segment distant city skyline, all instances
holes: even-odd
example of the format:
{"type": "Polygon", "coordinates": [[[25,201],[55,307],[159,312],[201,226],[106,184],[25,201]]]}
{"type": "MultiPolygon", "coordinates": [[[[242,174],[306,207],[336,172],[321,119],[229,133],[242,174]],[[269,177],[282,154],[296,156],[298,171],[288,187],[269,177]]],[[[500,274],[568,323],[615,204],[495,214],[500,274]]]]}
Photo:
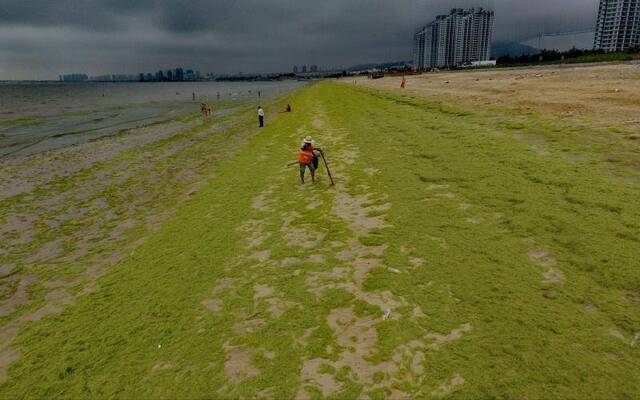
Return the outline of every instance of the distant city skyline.
{"type": "Polygon", "coordinates": [[[597,18],[598,0],[402,0],[391,2],[384,0],[329,0],[321,2],[306,0],[272,0],[268,4],[254,0],[192,0],[187,4],[177,0],[139,0],[134,2],[123,0],[3,0],[0,4],[0,79],[57,79],[59,74],[81,72],[92,76],[111,74],[130,75],[155,71],[158,65],[191,65],[195,69],[219,74],[268,72],[289,72],[303,60],[307,66],[320,65],[332,68],[376,62],[411,59],[411,40],[416,26],[454,8],[475,6],[493,9],[496,13],[495,40],[517,41],[545,32],[593,29],[597,18]]]}
{"type": "MultiPolygon", "coordinates": [[[[185,69],[181,67],[174,68],[176,69],[159,70],[155,72],[141,72],[137,74],[107,74],[92,76],[79,72],[68,74],[60,74],[58,80],[62,82],[126,82],[137,81],[141,82],[162,81],[192,81],[199,80],[203,77],[200,71],[191,69],[185,69]]],[[[210,76],[212,74],[206,74],[210,76]]]]}
{"type": "Polygon", "coordinates": [[[315,73],[321,70],[322,69],[317,66],[319,65],[309,65],[304,64],[300,65],[294,65],[292,71],[294,74],[303,73],[315,73]]]}

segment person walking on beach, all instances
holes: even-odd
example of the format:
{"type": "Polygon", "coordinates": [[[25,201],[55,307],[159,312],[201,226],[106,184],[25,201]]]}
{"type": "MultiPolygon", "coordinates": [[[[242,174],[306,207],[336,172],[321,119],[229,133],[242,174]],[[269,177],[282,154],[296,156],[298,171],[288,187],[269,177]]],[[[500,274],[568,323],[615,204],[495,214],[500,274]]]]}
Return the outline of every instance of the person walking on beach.
{"type": "Polygon", "coordinates": [[[258,113],[259,123],[259,127],[264,127],[264,109],[260,106],[258,106],[258,113]]]}
{"type": "Polygon", "coordinates": [[[406,78],[403,74],[401,85],[401,88],[404,89],[406,84],[406,78]]]}
{"type": "Polygon", "coordinates": [[[312,181],[315,185],[315,171],[317,170],[319,162],[319,158],[315,153],[316,151],[322,154],[322,149],[318,147],[314,147],[314,142],[310,136],[307,136],[303,141],[299,152],[298,159],[299,164],[300,168],[300,174],[301,184],[305,183],[304,176],[305,178],[305,172],[308,167],[312,178],[312,181]]]}

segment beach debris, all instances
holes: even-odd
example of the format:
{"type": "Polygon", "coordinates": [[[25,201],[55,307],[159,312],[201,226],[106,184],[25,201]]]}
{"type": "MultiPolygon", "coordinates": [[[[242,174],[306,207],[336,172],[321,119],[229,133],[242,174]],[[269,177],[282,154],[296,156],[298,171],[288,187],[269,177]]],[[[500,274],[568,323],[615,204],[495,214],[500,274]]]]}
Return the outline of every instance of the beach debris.
{"type": "Polygon", "coordinates": [[[390,316],[392,311],[390,310],[392,309],[387,309],[384,311],[383,320],[388,320],[390,316]]]}
{"type": "Polygon", "coordinates": [[[544,75],[539,73],[534,75],[534,76],[538,78],[545,76],[544,75]]]}
{"type": "Polygon", "coordinates": [[[401,272],[400,270],[390,267],[388,267],[388,271],[389,271],[396,274],[400,274],[401,272]]]}

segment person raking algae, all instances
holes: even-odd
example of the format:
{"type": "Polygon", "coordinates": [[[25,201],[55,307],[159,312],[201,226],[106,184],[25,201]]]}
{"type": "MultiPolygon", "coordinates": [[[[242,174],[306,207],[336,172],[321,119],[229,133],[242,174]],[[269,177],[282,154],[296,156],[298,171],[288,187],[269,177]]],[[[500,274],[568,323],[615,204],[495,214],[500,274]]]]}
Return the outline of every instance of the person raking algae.
{"type": "Polygon", "coordinates": [[[298,160],[288,164],[286,167],[289,167],[298,164],[300,169],[300,175],[301,183],[304,184],[305,182],[304,178],[306,169],[308,168],[311,174],[313,183],[316,183],[315,175],[319,165],[319,161],[318,152],[323,161],[332,186],[335,184],[323,150],[317,146],[311,137],[307,136],[303,141],[298,153],[298,160]]]}
{"type": "Polygon", "coordinates": [[[305,182],[304,178],[306,169],[308,168],[310,172],[313,184],[316,182],[315,177],[315,173],[318,167],[319,159],[316,152],[319,152],[322,156],[323,150],[318,147],[314,147],[314,142],[310,136],[308,136],[304,139],[299,152],[298,159],[300,170],[300,175],[301,183],[304,184],[305,182]]]}
{"type": "Polygon", "coordinates": [[[316,184],[316,172],[318,169],[318,165],[320,162],[317,152],[319,153],[329,176],[330,181],[333,187],[333,178],[329,169],[329,165],[322,149],[316,146],[311,136],[307,136],[300,147],[300,151],[298,154],[298,163],[300,166],[300,180],[304,186],[304,173],[308,167],[311,174],[311,180],[316,184]]]}

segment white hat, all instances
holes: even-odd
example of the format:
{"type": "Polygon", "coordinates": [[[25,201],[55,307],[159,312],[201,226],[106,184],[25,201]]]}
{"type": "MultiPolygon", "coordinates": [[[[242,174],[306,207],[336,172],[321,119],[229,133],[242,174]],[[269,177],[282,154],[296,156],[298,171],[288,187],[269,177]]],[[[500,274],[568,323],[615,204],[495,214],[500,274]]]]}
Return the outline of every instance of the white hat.
{"type": "Polygon", "coordinates": [[[313,144],[313,140],[312,140],[311,136],[306,136],[303,142],[304,143],[309,144],[313,144]]]}

